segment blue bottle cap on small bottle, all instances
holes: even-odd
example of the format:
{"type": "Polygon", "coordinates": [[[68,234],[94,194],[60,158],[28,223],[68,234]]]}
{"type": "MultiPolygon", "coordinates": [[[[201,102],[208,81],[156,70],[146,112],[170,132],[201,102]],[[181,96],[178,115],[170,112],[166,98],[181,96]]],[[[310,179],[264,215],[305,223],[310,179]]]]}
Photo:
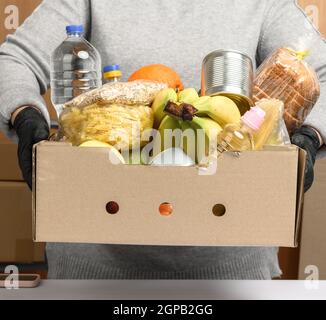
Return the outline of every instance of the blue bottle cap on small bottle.
{"type": "Polygon", "coordinates": [[[66,25],[66,30],[67,34],[74,34],[72,33],[82,34],[84,32],[84,28],[83,25],[68,25],[67,27],[66,25]]]}
{"type": "Polygon", "coordinates": [[[122,73],[119,65],[117,64],[113,64],[115,65],[109,65],[104,67],[103,69],[104,79],[108,79],[119,78],[122,76],[122,73]]]}
{"type": "Polygon", "coordinates": [[[120,71],[120,66],[117,64],[112,64],[114,65],[109,65],[104,67],[103,70],[104,73],[114,71],[120,71]]]}

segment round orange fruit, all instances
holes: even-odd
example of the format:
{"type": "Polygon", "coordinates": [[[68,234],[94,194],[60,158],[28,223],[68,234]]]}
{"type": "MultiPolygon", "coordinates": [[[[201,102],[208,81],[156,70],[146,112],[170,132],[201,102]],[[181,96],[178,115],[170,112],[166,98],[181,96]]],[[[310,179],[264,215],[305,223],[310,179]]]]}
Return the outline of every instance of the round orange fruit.
{"type": "Polygon", "coordinates": [[[132,74],[128,80],[128,81],[141,80],[148,80],[161,82],[167,84],[169,88],[172,88],[178,91],[182,91],[184,88],[181,78],[178,73],[171,68],[162,64],[151,64],[153,65],[148,65],[141,68],[132,74]]]}

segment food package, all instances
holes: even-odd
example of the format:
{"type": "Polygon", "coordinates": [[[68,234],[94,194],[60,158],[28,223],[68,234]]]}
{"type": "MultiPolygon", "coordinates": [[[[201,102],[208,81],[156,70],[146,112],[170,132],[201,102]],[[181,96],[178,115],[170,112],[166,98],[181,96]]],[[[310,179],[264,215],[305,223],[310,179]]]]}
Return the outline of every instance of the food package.
{"type": "Polygon", "coordinates": [[[301,126],[320,96],[320,85],[317,74],[304,60],[305,55],[309,52],[298,52],[288,48],[279,49],[261,65],[257,72],[257,76],[254,82],[254,103],[264,98],[270,99],[273,98],[278,99],[284,102],[284,119],[289,133],[292,134],[295,130],[301,126]]]}
{"type": "Polygon", "coordinates": [[[64,105],[64,108],[72,107],[76,107],[80,108],[94,104],[102,105],[115,104],[126,105],[130,106],[139,105],[150,106],[154,99],[157,93],[163,89],[167,88],[166,84],[158,82],[142,80],[135,80],[137,81],[108,83],[99,88],[87,92],[78,96],[64,105]]]}
{"type": "Polygon", "coordinates": [[[60,130],[65,139],[75,145],[79,145],[89,140],[96,140],[108,143],[120,150],[136,148],[145,144],[147,142],[141,140],[142,133],[147,129],[153,128],[154,117],[151,105],[157,93],[167,86],[164,84],[147,81],[134,81],[126,83],[121,82],[103,85],[105,86],[85,93],[75,98],[71,101],[65,104],[59,120],[60,124],[60,130]]]}
{"type": "Polygon", "coordinates": [[[255,103],[258,107],[265,111],[266,114],[264,122],[260,129],[254,134],[254,142],[255,150],[261,150],[265,145],[269,145],[280,146],[291,144],[289,135],[283,118],[284,110],[284,103],[277,99],[263,99],[255,103]]]}

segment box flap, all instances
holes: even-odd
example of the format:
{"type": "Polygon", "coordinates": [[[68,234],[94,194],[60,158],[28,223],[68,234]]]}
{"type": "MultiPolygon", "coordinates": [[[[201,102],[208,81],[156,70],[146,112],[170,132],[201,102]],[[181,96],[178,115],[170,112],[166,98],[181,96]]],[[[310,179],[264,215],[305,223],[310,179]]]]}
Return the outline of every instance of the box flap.
{"type": "Polygon", "coordinates": [[[294,242],[295,247],[297,247],[299,243],[300,234],[302,218],[304,206],[304,184],[305,178],[306,156],[306,151],[299,149],[298,160],[298,179],[297,200],[297,207],[296,226],[294,242]]]}
{"type": "Polygon", "coordinates": [[[36,238],[36,163],[37,155],[36,157],[37,149],[38,145],[42,143],[41,141],[40,143],[36,144],[33,146],[32,161],[32,234],[34,242],[36,238]]]}

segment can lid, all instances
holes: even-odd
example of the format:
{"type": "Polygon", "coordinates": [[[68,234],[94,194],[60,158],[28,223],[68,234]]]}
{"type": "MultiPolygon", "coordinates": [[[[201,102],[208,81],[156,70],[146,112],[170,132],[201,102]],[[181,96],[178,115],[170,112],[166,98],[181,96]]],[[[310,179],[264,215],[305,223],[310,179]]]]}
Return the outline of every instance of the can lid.
{"type": "Polygon", "coordinates": [[[119,65],[118,64],[114,64],[112,65],[108,65],[103,68],[103,72],[105,73],[107,72],[121,70],[119,65]]]}
{"type": "Polygon", "coordinates": [[[67,34],[77,33],[81,33],[80,34],[84,32],[84,28],[83,25],[68,25],[67,27],[66,25],[66,30],[67,34]]]}

